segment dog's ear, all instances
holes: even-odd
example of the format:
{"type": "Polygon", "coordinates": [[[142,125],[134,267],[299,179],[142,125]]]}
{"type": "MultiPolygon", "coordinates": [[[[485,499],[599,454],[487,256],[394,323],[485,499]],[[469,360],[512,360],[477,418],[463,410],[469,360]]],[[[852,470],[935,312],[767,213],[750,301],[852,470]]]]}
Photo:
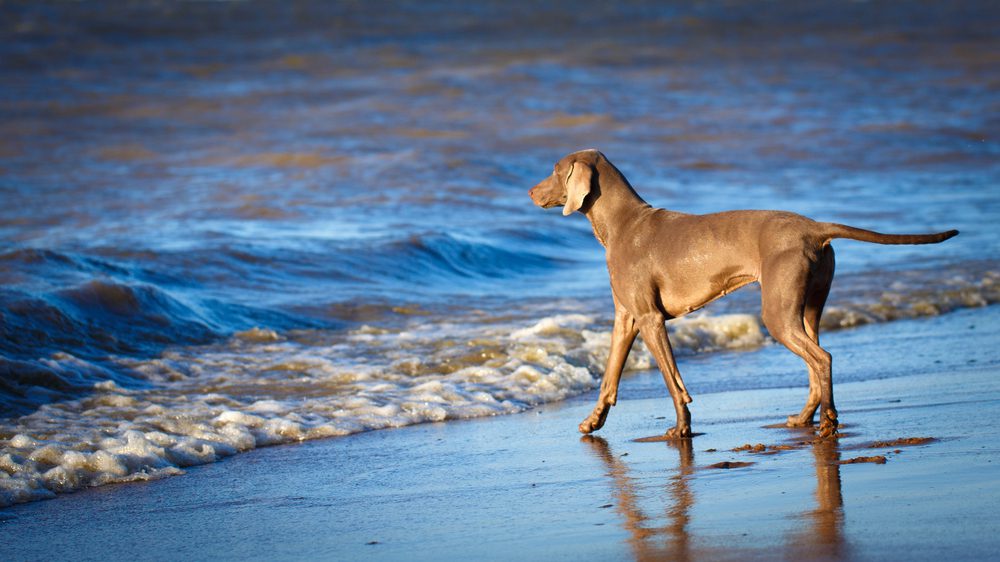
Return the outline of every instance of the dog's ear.
{"type": "Polygon", "coordinates": [[[573,163],[572,167],[565,183],[566,187],[567,199],[563,211],[563,215],[567,216],[580,209],[583,205],[584,200],[590,191],[592,178],[592,169],[590,165],[578,161],[573,163]]]}

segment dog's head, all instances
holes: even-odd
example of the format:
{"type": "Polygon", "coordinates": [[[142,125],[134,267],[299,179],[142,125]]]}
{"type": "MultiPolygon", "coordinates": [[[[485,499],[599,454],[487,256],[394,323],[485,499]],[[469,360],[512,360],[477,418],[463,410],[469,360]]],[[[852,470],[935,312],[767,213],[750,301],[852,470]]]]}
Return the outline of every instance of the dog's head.
{"type": "Polygon", "coordinates": [[[595,178],[595,171],[599,162],[606,161],[605,157],[597,150],[589,149],[572,153],[559,160],[555,165],[552,174],[529,190],[529,195],[536,205],[543,208],[563,206],[563,216],[585,208],[587,197],[596,190],[592,189],[595,178]]]}

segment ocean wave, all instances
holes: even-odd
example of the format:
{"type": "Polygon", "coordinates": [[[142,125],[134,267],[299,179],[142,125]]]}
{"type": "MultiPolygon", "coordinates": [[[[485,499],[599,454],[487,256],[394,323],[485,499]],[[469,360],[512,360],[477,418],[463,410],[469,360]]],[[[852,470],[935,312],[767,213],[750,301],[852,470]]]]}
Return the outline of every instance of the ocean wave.
{"type": "Polygon", "coordinates": [[[189,343],[204,343],[217,334],[210,323],[191,307],[162,289],[142,283],[122,283],[107,279],[92,279],[81,284],[35,296],[19,290],[0,290],[0,311],[3,315],[1,353],[15,357],[36,357],[43,351],[86,350],[90,355],[113,353],[135,353],[150,345],[159,348],[166,344],[189,343]]]}
{"type": "Polygon", "coordinates": [[[442,233],[335,243],[312,242],[300,248],[272,247],[262,243],[163,252],[98,249],[91,255],[25,247],[0,253],[0,370],[0,417],[25,413],[40,404],[85,393],[94,372],[127,387],[135,384],[132,374],[111,363],[111,356],[151,357],[167,347],[204,344],[260,324],[283,330],[321,327],[333,330],[355,320],[348,309],[360,293],[370,305],[381,297],[386,304],[374,307],[383,316],[409,304],[421,293],[462,289],[482,292],[502,280],[555,266],[561,262],[539,252],[507,249],[502,243],[485,243],[442,233]],[[51,360],[52,354],[65,354],[86,363],[88,367],[51,360]]]}
{"type": "MultiPolygon", "coordinates": [[[[122,360],[124,367],[160,384],[148,389],[124,388],[110,380],[93,384],[93,394],[83,399],[42,406],[38,411],[0,427],[0,505],[46,498],[54,494],[107,483],[155,478],[178,473],[185,467],[212,461],[256,447],[421,423],[513,413],[538,404],[561,400],[594,388],[608,352],[609,332],[596,329],[594,317],[578,314],[551,316],[517,329],[480,328],[471,340],[462,340],[470,327],[419,321],[405,330],[391,331],[364,326],[324,345],[300,343],[310,337],[258,329],[234,335],[225,345],[174,351],[152,360],[122,360]],[[349,348],[362,346],[372,361],[361,365],[349,359],[349,348]]],[[[749,314],[682,319],[669,327],[681,353],[757,345],[764,341],[757,319],[749,314]]],[[[630,360],[630,368],[650,368],[650,355],[640,347],[630,360]]]]}
{"type": "Polygon", "coordinates": [[[155,356],[167,346],[202,344],[218,337],[218,331],[196,312],[166,292],[150,285],[120,283],[103,279],[89,281],[69,288],[34,296],[16,290],[0,289],[0,412],[4,416],[27,412],[40,404],[72,398],[89,392],[95,383],[112,380],[126,386],[141,384],[132,373],[112,364],[108,358],[117,355],[155,356]]]}
{"type": "Polygon", "coordinates": [[[329,238],[323,233],[297,240],[253,240],[180,250],[150,251],[129,251],[107,248],[97,250],[103,260],[124,263],[132,276],[150,283],[201,288],[223,286],[238,289],[237,295],[266,300],[276,290],[334,291],[340,294],[371,294],[404,289],[417,294],[470,293],[483,286],[505,291],[501,281],[530,274],[540,274],[572,264],[574,260],[561,249],[562,240],[539,237],[527,239],[520,233],[501,229],[474,237],[440,232],[413,233],[402,227],[403,235],[354,237],[349,239],[329,238]],[[186,272],[182,279],[175,276],[178,271],[186,272]]]}
{"type": "Polygon", "coordinates": [[[386,239],[343,250],[340,259],[334,258],[331,263],[336,267],[344,267],[358,275],[363,275],[370,283],[385,284],[396,287],[402,282],[412,289],[430,292],[450,291],[467,292],[478,285],[496,287],[498,280],[505,280],[531,273],[541,272],[567,265],[571,261],[559,255],[551,248],[526,248],[522,240],[505,244],[502,238],[489,241],[439,233],[429,233],[409,236],[404,239],[386,239]]]}

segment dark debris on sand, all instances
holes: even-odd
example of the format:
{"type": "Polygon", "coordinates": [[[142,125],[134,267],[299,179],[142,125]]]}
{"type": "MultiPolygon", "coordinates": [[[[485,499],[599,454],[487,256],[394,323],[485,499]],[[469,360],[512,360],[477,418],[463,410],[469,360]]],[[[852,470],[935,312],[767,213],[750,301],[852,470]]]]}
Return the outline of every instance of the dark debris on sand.
{"type": "Polygon", "coordinates": [[[936,439],[932,437],[909,437],[905,438],[899,438],[888,441],[877,441],[870,444],[866,444],[864,448],[891,448],[903,446],[911,446],[928,444],[936,441],[936,439]]]}
{"type": "Polygon", "coordinates": [[[885,456],[879,455],[877,456],[865,456],[852,458],[850,459],[837,461],[837,464],[854,464],[863,463],[886,464],[887,460],[885,456]]]}
{"type": "Polygon", "coordinates": [[[718,469],[727,469],[747,467],[752,465],[756,463],[751,462],[729,461],[725,461],[717,463],[708,466],[705,468],[718,469]]]}

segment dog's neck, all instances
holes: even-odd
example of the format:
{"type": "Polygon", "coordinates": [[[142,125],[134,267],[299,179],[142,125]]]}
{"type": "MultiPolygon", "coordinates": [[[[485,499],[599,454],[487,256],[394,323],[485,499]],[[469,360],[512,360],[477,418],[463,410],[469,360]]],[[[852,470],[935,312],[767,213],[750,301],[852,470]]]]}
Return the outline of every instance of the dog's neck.
{"type": "Polygon", "coordinates": [[[602,166],[598,165],[598,177],[595,183],[597,194],[593,189],[588,199],[588,206],[583,212],[591,223],[595,236],[600,243],[606,248],[615,235],[614,229],[616,225],[621,225],[623,217],[628,217],[649,206],[634,190],[625,178],[612,166],[602,166]]]}

